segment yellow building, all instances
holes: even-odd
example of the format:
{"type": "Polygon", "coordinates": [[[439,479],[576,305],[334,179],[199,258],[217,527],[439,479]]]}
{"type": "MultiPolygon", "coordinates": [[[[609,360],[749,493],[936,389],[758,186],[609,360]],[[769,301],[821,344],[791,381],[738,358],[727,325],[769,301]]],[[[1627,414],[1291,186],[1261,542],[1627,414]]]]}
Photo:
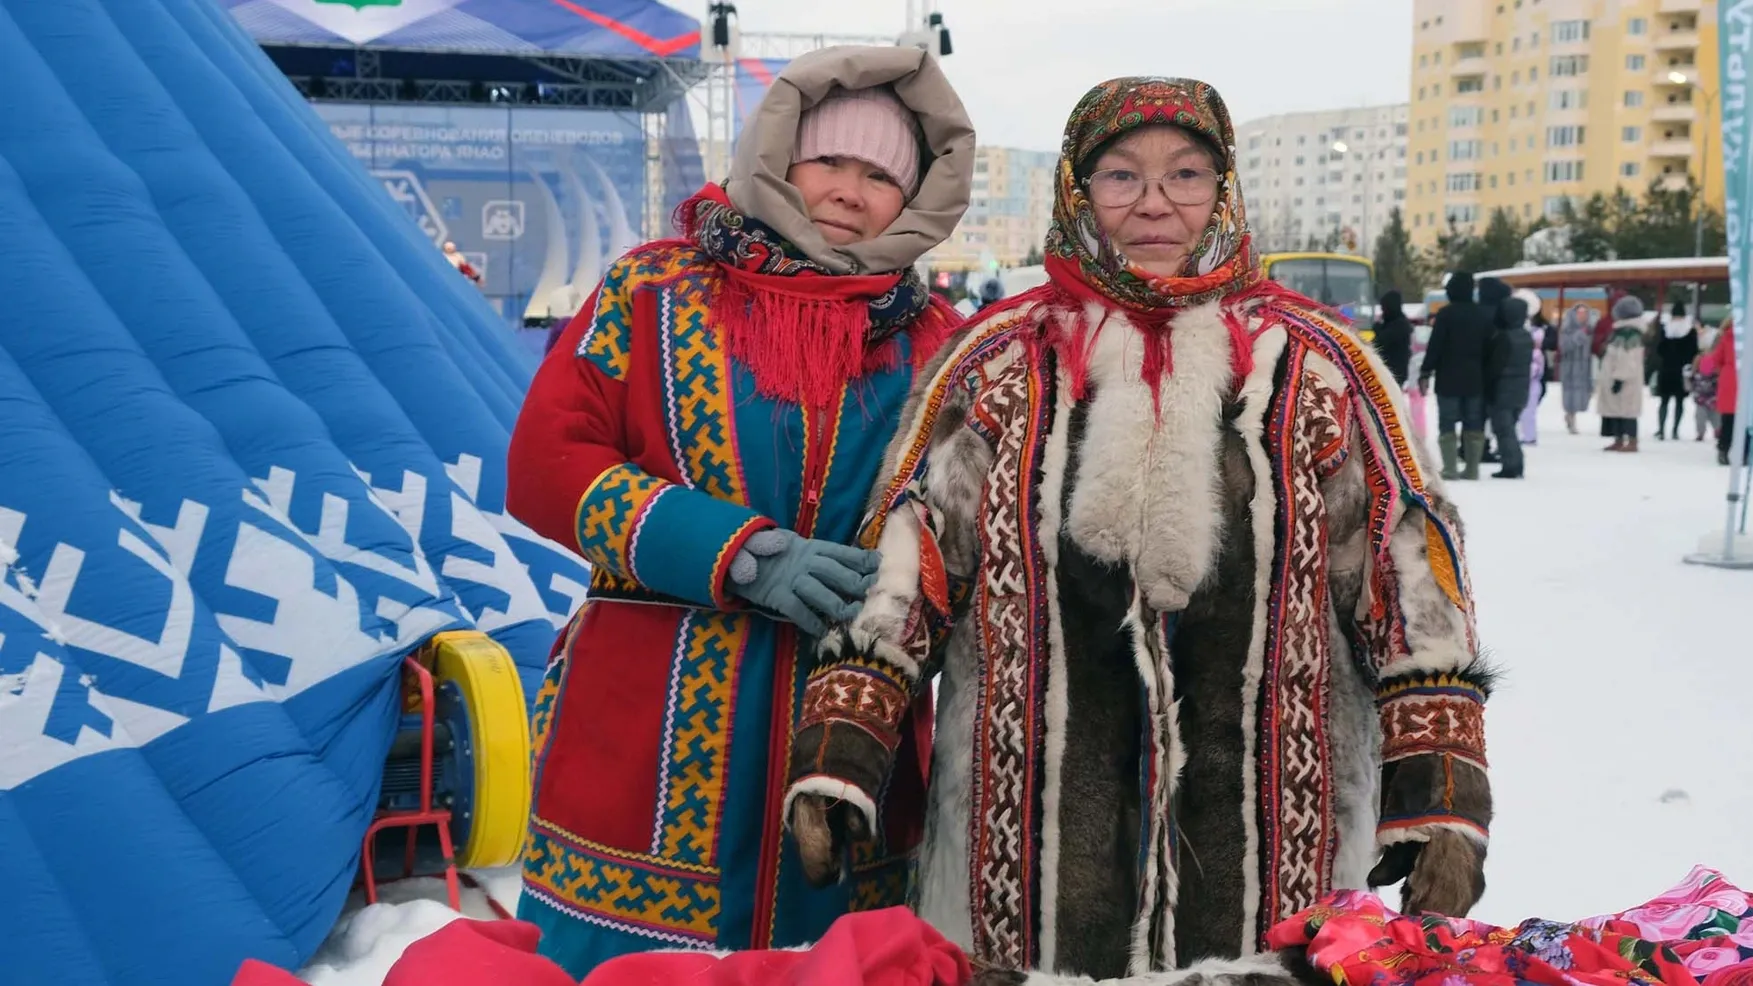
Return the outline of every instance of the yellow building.
{"type": "Polygon", "coordinates": [[[1523,222],[1555,213],[1566,197],[1579,198],[1621,187],[1640,199],[1653,179],[1683,183],[1688,172],[1702,179],[1707,200],[1721,210],[1723,194],[1716,0],[1414,0],[1410,146],[1406,219],[1415,241],[1428,246],[1452,221],[1462,229],[1482,230],[1495,208],[1509,208],[1523,222]]]}
{"type": "Polygon", "coordinates": [[[993,262],[1004,268],[1019,266],[1033,252],[1041,249],[1051,217],[1058,154],[982,145],[976,151],[971,204],[953,235],[926,256],[927,263],[939,270],[965,270],[979,268],[993,262]]]}

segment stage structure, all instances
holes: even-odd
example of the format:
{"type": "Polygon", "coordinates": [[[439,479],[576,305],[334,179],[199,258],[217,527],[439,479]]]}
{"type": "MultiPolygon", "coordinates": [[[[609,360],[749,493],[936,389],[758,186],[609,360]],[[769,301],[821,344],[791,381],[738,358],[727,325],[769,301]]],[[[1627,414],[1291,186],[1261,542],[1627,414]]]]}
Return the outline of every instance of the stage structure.
{"type": "Polygon", "coordinates": [[[909,0],[900,35],[866,35],[740,31],[735,3],[709,2],[702,41],[706,81],[693,92],[704,110],[705,131],[701,139],[706,174],[719,177],[726,175],[743,122],[750,116],[779,72],[792,60],[808,52],[837,45],[916,46],[943,57],[952,53],[949,31],[934,0],[909,0]]]}
{"type": "Polygon", "coordinates": [[[653,0],[430,0],[377,4],[348,0],[219,0],[306,98],[350,153],[360,160],[436,246],[453,241],[483,277],[482,291],[509,325],[568,315],[588,296],[607,264],[631,247],[666,230],[672,208],[706,180],[685,93],[705,78],[699,21],[653,0]]]}

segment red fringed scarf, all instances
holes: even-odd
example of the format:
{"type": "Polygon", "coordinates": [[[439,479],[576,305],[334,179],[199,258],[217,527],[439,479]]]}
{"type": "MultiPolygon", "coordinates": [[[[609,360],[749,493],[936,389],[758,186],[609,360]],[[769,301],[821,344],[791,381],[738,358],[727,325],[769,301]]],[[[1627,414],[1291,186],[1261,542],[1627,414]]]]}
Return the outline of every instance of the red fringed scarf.
{"type": "MultiPolygon", "coordinates": [[[[1044,342],[1053,347],[1068,377],[1074,398],[1083,399],[1087,394],[1089,361],[1100,333],[1113,313],[1123,313],[1136,329],[1145,344],[1141,377],[1148,384],[1160,415],[1160,383],[1173,372],[1172,336],[1174,319],[1187,309],[1178,307],[1143,308],[1121,304],[1088,283],[1077,264],[1052,254],[1045,261],[1050,279],[1046,318],[1043,323],[1044,342]],[[1090,303],[1100,306],[1101,316],[1091,325],[1090,303]]],[[[1230,336],[1232,387],[1239,387],[1253,369],[1252,338],[1245,321],[1252,302],[1281,294],[1284,290],[1274,282],[1263,280],[1221,301],[1221,313],[1230,336]]]]}
{"type": "Polygon", "coordinates": [[[900,337],[908,337],[915,366],[922,365],[941,347],[960,320],[952,308],[930,296],[915,271],[869,275],[834,275],[795,250],[771,229],[734,209],[720,186],[709,185],[678,209],[678,224],[684,236],[716,260],[725,277],[711,302],[711,319],[729,356],[748,367],[762,396],[815,408],[832,407],[848,383],[871,373],[895,369],[901,360],[900,337]]]}

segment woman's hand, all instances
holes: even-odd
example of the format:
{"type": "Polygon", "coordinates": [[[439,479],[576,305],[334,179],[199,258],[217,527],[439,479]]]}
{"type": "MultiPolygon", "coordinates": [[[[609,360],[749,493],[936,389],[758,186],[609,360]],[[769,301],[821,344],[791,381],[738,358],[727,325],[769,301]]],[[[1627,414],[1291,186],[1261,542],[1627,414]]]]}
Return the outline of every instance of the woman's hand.
{"type": "Polygon", "coordinates": [[[730,591],[762,609],[785,618],[813,637],[822,637],[831,625],[850,622],[873,583],[881,555],[875,552],[800,536],[793,532],[778,529],[759,532],[750,537],[730,569],[730,591]]]}

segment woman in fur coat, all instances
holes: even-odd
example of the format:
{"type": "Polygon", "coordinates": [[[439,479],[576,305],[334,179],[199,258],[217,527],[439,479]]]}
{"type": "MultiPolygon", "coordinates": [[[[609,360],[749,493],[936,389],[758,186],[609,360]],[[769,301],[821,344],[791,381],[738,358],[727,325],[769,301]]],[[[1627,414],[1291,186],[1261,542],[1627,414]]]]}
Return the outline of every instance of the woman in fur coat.
{"type": "Polygon", "coordinates": [[[862,613],[826,637],[805,698],[786,807],[810,873],[829,884],[845,872],[841,854],[881,826],[872,804],[891,776],[900,713],[941,669],[919,912],[1004,982],[1145,975],[1203,957],[1244,959],[1186,974],[1288,976],[1276,956],[1259,954],[1265,929],[1337,888],[1400,883],[1410,909],[1463,915],[1481,894],[1491,800],[1484,759],[1483,709],[1488,679],[1479,662],[1459,520],[1405,421],[1404,399],[1381,361],[1316,304],[1265,279],[1242,205],[1230,115],[1212,86],[1187,80],[1128,78],[1097,85],[1075,109],[1065,133],[1046,257],[1050,283],[983,312],[921,380],[893,446],[863,539],[883,560],[862,613]]]}
{"type": "Polygon", "coordinates": [[[1643,409],[1645,369],[1645,333],[1643,304],[1636,296],[1628,295],[1615,302],[1611,313],[1615,321],[1601,360],[1597,390],[1597,406],[1607,432],[1614,440],[1606,452],[1638,452],[1638,421],[1643,409]]]}
{"type": "Polygon", "coordinates": [[[869,585],[875,555],[850,545],[917,371],[957,324],[948,308],[932,301],[913,264],[951,232],[969,200],[974,135],[961,103],[934,60],[909,48],[830,48],[790,63],[743,132],[728,183],[705,188],[678,211],[681,238],[647,244],[618,260],[538,372],[511,439],[508,502],[514,515],[541,534],[578,550],[593,566],[589,597],[564,634],[535,704],[535,801],[525,851],[520,917],[541,927],[541,951],[577,978],[616,954],[660,948],[770,949],[814,941],[845,911],[905,903],[917,842],[929,697],[894,717],[901,762],[884,794],[902,819],[862,846],[847,882],[829,888],[810,887],[782,827],[782,797],[799,702],[822,628],[846,618],[869,585]]]}
{"type": "Polygon", "coordinates": [[[1592,308],[1578,304],[1566,313],[1562,319],[1559,338],[1559,369],[1566,426],[1570,434],[1579,434],[1575,417],[1588,409],[1594,390],[1593,328],[1595,321],[1592,308]]]}

